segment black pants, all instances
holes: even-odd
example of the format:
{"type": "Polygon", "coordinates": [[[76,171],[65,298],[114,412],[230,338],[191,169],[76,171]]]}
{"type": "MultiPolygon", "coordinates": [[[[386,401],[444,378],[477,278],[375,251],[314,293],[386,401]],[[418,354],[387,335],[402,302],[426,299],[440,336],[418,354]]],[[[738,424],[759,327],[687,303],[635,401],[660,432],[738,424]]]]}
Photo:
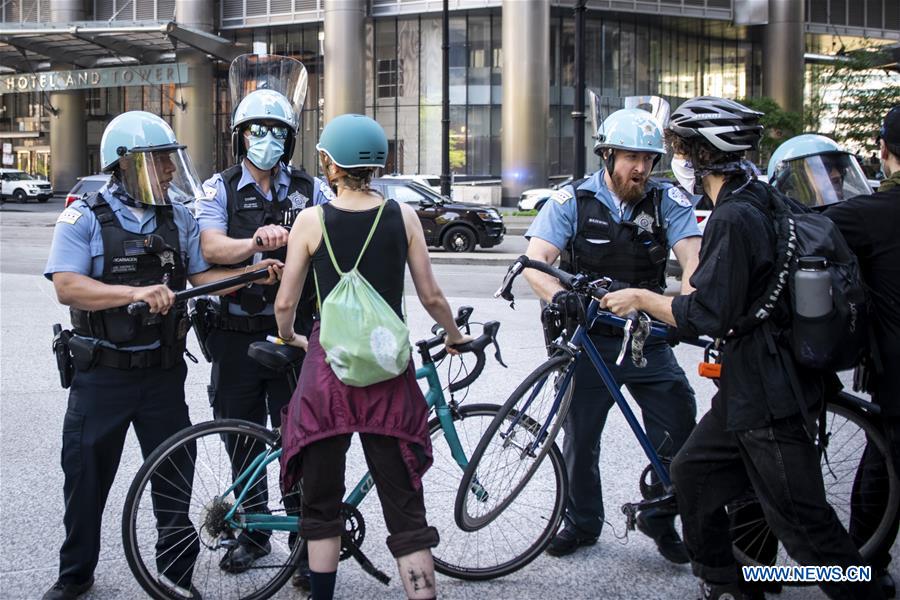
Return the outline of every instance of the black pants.
{"type": "MultiPolygon", "coordinates": [[[[108,494],[116,474],[128,428],[133,425],[145,458],[167,438],[191,424],[184,399],[185,363],[180,361],[175,367],[125,370],[101,367],[75,374],[71,388],[63,428],[62,466],[65,476],[64,492],[66,537],[60,552],[60,580],[67,583],[82,582],[90,578],[97,564],[100,550],[101,521],[108,494]]],[[[194,562],[199,550],[199,543],[187,513],[193,477],[193,459],[183,453],[167,463],[151,481],[152,500],[158,530],[157,569],[178,584],[189,588],[194,562]]]]}
{"type": "MultiPolygon", "coordinates": [[[[723,583],[738,581],[739,573],[733,556],[726,505],[742,497],[752,487],[767,522],[790,556],[802,565],[845,567],[864,564],[855,546],[826,499],[817,449],[804,430],[802,417],[798,416],[775,421],[767,427],[736,432],[725,431],[724,419],[712,409],[702,419],[673,462],[672,469],[683,526],[684,540],[691,555],[694,574],[708,581],[723,583]]],[[[882,598],[880,588],[874,584],[846,584],[831,583],[820,585],[830,598],[882,598]]]]}
{"type": "MultiPolygon", "coordinates": [[[[214,329],[209,332],[207,343],[212,358],[211,381],[208,391],[215,419],[238,419],[250,421],[263,426],[270,420],[273,428],[281,425],[281,411],[290,401],[290,390],[286,376],[264,367],[248,357],[248,350],[251,343],[265,340],[266,336],[275,332],[244,333],[214,329]]],[[[232,462],[233,477],[237,477],[264,448],[258,444],[238,444],[237,436],[224,436],[224,442],[232,462]]],[[[244,507],[248,512],[268,513],[268,486],[265,478],[261,478],[245,497],[251,499],[244,507]]],[[[251,533],[241,533],[240,543],[262,546],[270,535],[264,530],[251,533]]]]}
{"type": "MultiPolygon", "coordinates": [[[[362,433],[360,436],[366,460],[380,500],[388,533],[387,546],[394,557],[401,557],[423,549],[435,547],[439,540],[437,529],[427,526],[423,489],[413,489],[396,437],[362,433]]],[[[344,520],[340,513],[345,489],[344,477],[346,462],[346,453],[350,446],[352,433],[322,439],[304,448],[301,454],[302,517],[300,529],[300,536],[308,540],[326,539],[339,536],[344,532],[344,520]]]]}
{"type": "MultiPolygon", "coordinates": [[[[696,406],[694,394],[670,347],[662,340],[648,340],[644,351],[647,365],[644,369],[636,368],[628,355],[620,368],[614,364],[621,345],[621,338],[610,336],[590,336],[617,382],[626,386],[641,408],[645,429],[652,444],[661,456],[672,458],[688,438],[695,424],[696,406]]],[[[604,509],[599,464],[602,434],[609,411],[616,404],[588,358],[584,357],[576,369],[572,401],[564,426],[565,435],[563,449],[569,483],[569,496],[565,516],[566,522],[587,535],[599,536],[604,522],[604,509]]],[[[644,516],[674,521],[674,515],[649,509],[644,516]]]]}
{"type": "MultiPolygon", "coordinates": [[[[888,466],[880,452],[870,444],[865,449],[854,483],[851,499],[850,535],[857,544],[868,539],[874,531],[885,511],[888,498],[888,466]]],[[[881,421],[895,470],[900,464],[900,417],[883,417],[881,421]]],[[[886,569],[891,561],[890,550],[897,536],[900,519],[900,510],[892,522],[887,536],[872,559],[872,566],[877,570],[886,569]]]]}

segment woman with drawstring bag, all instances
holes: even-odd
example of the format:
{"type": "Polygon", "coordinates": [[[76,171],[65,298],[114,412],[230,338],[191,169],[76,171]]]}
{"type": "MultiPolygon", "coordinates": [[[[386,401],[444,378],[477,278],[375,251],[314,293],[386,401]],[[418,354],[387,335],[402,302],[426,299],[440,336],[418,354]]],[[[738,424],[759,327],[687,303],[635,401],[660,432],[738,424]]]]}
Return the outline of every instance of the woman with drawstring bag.
{"type": "Polygon", "coordinates": [[[432,462],[426,403],[415,377],[403,307],[404,274],[408,265],[420,301],[428,313],[447,331],[446,350],[455,354],[453,347],[470,340],[457,329],[450,307],[434,277],[421,225],[413,208],[384,198],[368,186],[377,170],[384,167],[389,146],[382,127],[364,115],[345,114],[328,122],[317,145],[324,175],[337,194],[332,203],[302,211],[292,227],[282,281],[275,305],[279,338],[308,351],[298,385],[282,420],[282,489],[290,489],[300,481],[303,499],[300,535],[308,542],[312,599],[325,600],[333,598],[344,520],[340,514],[344,491],[345,458],[353,432],[359,433],[368,466],[374,478],[389,534],[386,542],[397,563],[407,597],[417,599],[437,597],[431,549],[439,542],[437,530],[427,524],[421,478],[432,462]],[[308,340],[293,331],[293,317],[308,269],[312,268],[317,289],[319,317],[308,340]]]}

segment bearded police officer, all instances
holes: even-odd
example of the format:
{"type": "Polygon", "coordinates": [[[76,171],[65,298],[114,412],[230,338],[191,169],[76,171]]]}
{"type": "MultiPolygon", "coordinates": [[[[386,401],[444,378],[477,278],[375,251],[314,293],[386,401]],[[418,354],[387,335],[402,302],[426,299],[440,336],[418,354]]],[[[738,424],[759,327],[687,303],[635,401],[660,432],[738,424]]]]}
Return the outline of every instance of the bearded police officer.
{"type": "MultiPolygon", "coordinates": [[[[201,253],[198,224],[182,203],[203,194],[184,147],[177,142],[171,128],[157,115],[133,110],[110,121],[101,140],[102,169],[112,175],[106,187],[64,210],[57,221],[45,275],[53,282],[59,301],[71,308],[72,330],[63,333],[75,368],[63,428],[62,466],[65,474],[65,540],[60,551],[59,579],[44,596],[45,600],[64,600],[80,596],[92,586],[100,550],[101,518],[111,484],[115,476],[129,425],[133,425],[145,457],[167,438],[190,424],[184,393],[186,367],[183,356],[188,325],[183,308],[174,305],[174,291],[224,278],[234,272],[222,269],[211,270],[201,253]],[[148,303],[149,315],[131,316],[124,307],[139,300],[148,303]]],[[[160,580],[182,598],[200,598],[191,583],[193,564],[199,548],[197,538],[183,533],[193,528],[186,512],[190,491],[170,482],[192,479],[193,466],[188,458],[172,460],[170,478],[163,474],[152,482],[158,541],[156,545],[160,580]]],[[[274,266],[269,280],[277,279],[274,266]]]]}
{"type": "MultiPolygon", "coordinates": [[[[203,256],[212,264],[243,265],[261,257],[284,258],[290,225],[297,213],[305,207],[326,202],[333,194],[328,187],[302,170],[287,165],[293,153],[297,126],[297,116],[288,98],[273,89],[259,89],[247,95],[236,108],[233,119],[232,145],[237,164],[216,175],[203,184],[208,197],[199,203],[197,214],[200,225],[203,256]]],[[[209,332],[205,345],[213,362],[209,395],[215,418],[242,419],[265,425],[268,415],[274,428],[281,424],[281,409],[289,402],[289,387],[284,375],[265,368],[250,360],[247,354],[250,344],[277,333],[273,307],[277,286],[251,286],[229,296],[222,296],[209,321],[209,332]]],[[[221,568],[230,572],[244,572],[257,559],[270,551],[267,533],[245,534],[221,561],[221,568]]],[[[307,335],[311,331],[314,292],[308,292],[300,304],[297,331],[307,335]]],[[[246,459],[239,450],[231,455],[238,468],[246,459]]],[[[260,494],[260,508],[264,510],[265,494],[260,494]]]]}
{"type": "MultiPolygon", "coordinates": [[[[529,258],[552,264],[562,254],[562,269],[615,280],[617,286],[631,285],[661,292],[666,287],[665,270],[670,247],[684,270],[682,289],[690,291],[688,282],[697,262],[700,234],[690,200],[677,188],[649,180],[651,171],[665,151],[661,129],[650,113],[639,109],[624,109],[611,114],[600,127],[594,151],[601,156],[605,167],[589,177],[565,187],[551,196],[527,232],[529,258]]],[[[599,468],[600,440],[607,415],[614,401],[590,363],[584,362],[576,373],[571,407],[565,423],[564,455],[569,476],[569,497],[564,527],[551,542],[547,552],[559,557],[596,542],[605,519],[599,468]]],[[[621,345],[621,331],[599,327],[590,333],[618,383],[624,383],[640,405],[649,438],[662,455],[672,457],[689,435],[695,423],[696,409],[694,393],[666,342],[648,340],[645,350],[648,366],[640,370],[627,361],[617,368],[614,364],[621,345]]],[[[638,516],[638,528],[655,540],[660,553],[671,562],[686,563],[689,559],[674,526],[674,512],[656,511],[645,511],[638,516]]],[[[556,279],[529,269],[525,276],[542,300],[559,304],[570,301],[556,279]]]]}

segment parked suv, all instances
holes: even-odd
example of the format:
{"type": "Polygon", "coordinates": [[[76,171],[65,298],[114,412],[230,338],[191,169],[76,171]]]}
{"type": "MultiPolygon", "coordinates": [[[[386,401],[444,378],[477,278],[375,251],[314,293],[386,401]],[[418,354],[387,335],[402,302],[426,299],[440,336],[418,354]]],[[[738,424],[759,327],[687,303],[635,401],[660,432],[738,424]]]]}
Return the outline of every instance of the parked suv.
{"type": "Polygon", "coordinates": [[[4,200],[12,198],[21,203],[26,203],[30,198],[42,203],[47,202],[52,195],[52,190],[50,182],[42,179],[36,179],[24,171],[13,169],[0,169],[0,197],[4,200]]]}
{"type": "Polygon", "coordinates": [[[466,203],[454,202],[441,196],[431,189],[416,182],[389,178],[380,178],[372,181],[372,187],[388,198],[409,204],[415,208],[423,227],[427,245],[434,247],[442,247],[451,252],[472,252],[477,245],[488,249],[501,243],[506,231],[501,215],[495,208],[466,203]]]}

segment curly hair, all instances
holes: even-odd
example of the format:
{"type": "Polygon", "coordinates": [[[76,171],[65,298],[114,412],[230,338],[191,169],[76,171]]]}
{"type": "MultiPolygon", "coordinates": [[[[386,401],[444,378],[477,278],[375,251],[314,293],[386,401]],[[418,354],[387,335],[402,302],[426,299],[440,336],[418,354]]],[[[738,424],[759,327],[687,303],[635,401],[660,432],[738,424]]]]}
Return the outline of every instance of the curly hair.
{"type": "Polygon", "coordinates": [[[680,136],[670,129],[665,129],[664,134],[665,143],[668,149],[676,154],[689,158],[694,165],[695,169],[714,173],[729,174],[736,171],[734,165],[744,158],[744,152],[725,152],[718,149],[702,138],[686,139],[680,136]]]}

